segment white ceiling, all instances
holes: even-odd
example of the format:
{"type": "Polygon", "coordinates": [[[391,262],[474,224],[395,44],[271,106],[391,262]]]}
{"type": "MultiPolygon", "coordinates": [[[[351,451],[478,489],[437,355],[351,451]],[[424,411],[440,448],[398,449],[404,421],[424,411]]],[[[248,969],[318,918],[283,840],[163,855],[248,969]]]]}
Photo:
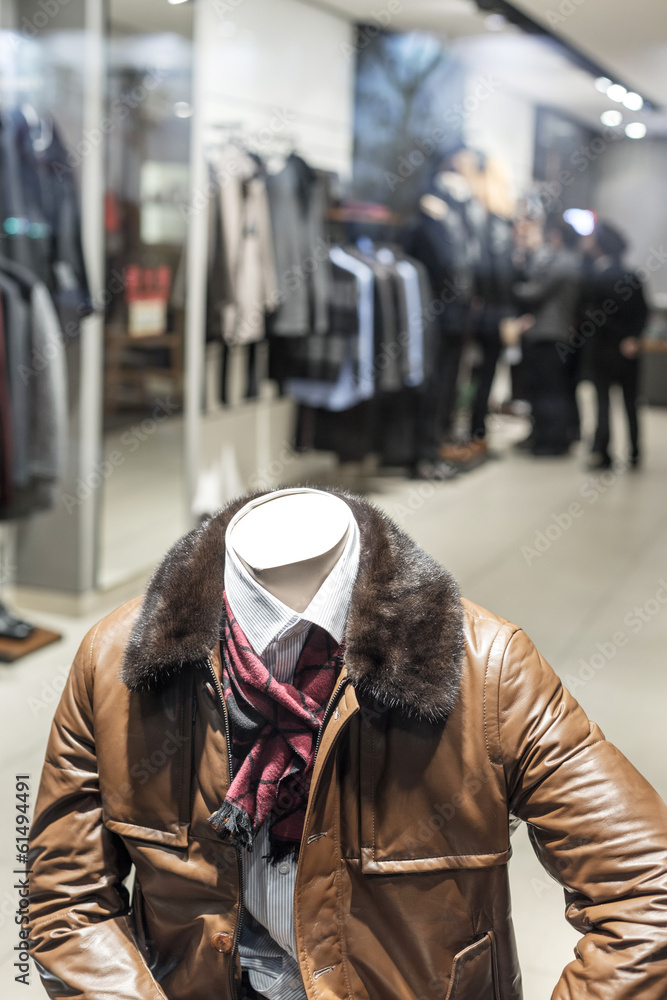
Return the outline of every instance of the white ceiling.
{"type": "MultiPolygon", "coordinates": [[[[574,7],[573,13],[553,26],[553,30],[604,65],[608,66],[631,85],[659,103],[667,103],[667,4],[662,0],[603,0],[575,0],[574,3],[559,5],[574,7]]],[[[546,24],[550,11],[559,11],[558,0],[519,0],[514,4],[535,19],[546,24]]]]}
{"type": "MultiPolygon", "coordinates": [[[[454,51],[476,73],[493,73],[510,92],[559,108],[594,127],[600,125],[600,115],[604,110],[621,108],[593,88],[591,75],[573,65],[560,51],[536,36],[529,36],[509,25],[499,32],[491,32],[473,0],[400,0],[400,9],[385,26],[391,30],[423,30],[435,32],[450,42],[454,51]]],[[[667,0],[558,0],[514,0],[516,6],[553,30],[651,100],[666,107],[662,112],[624,112],[625,121],[644,120],[652,136],[667,136],[667,0]],[[549,24],[556,15],[559,23],[549,24]]],[[[189,36],[193,4],[171,5],[162,0],[110,0],[111,22],[138,31],[175,31],[189,36]]],[[[355,22],[372,21],[376,12],[390,10],[389,0],[311,0],[314,6],[336,11],[355,22]]]]}
{"type": "MultiPolygon", "coordinates": [[[[560,51],[538,37],[526,35],[510,25],[500,32],[487,30],[485,14],[479,12],[473,0],[403,0],[401,8],[386,26],[392,30],[426,30],[435,32],[451,42],[453,50],[476,72],[493,72],[514,93],[558,107],[592,126],[600,126],[600,113],[611,108],[623,110],[626,120],[644,120],[649,128],[649,135],[667,135],[667,112],[629,112],[596,91],[590,75],[572,64],[560,51]]],[[[663,0],[540,0],[517,0],[516,6],[567,40],[652,101],[667,106],[667,3],[663,0]],[[555,14],[560,20],[551,25],[555,14]],[[561,11],[573,10],[568,16],[561,11]]],[[[357,21],[372,20],[374,12],[389,7],[378,0],[325,0],[321,6],[336,10],[357,21]]]]}

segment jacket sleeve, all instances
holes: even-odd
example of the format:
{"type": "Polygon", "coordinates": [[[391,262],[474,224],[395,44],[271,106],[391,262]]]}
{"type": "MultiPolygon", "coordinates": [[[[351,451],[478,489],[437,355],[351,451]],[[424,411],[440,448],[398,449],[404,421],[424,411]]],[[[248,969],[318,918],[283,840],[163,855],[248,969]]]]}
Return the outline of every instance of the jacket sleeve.
{"type": "Polygon", "coordinates": [[[542,865],[565,888],[566,919],[583,935],[575,951],[575,959],[564,970],[551,998],[558,1000],[665,1000],[667,977],[667,808],[656,791],[590,720],[525,634],[519,630],[512,635],[504,653],[499,692],[499,737],[512,811],[528,824],[530,840],[542,865]]]}
{"type": "Polygon", "coordinates": [[[121,839],[103,826],[94,736],[92,703],[94,636],[93,629],[82,642],[72,666],[53,720],[29,837],[29,949],[48,995],[54,1000],[76,997],[100,1000],[165,1000],[165,996],[150,972],[137,945],[128,916],[129,906],[128,892],[122,882],[132,868],[130,858],[121,839]]]}

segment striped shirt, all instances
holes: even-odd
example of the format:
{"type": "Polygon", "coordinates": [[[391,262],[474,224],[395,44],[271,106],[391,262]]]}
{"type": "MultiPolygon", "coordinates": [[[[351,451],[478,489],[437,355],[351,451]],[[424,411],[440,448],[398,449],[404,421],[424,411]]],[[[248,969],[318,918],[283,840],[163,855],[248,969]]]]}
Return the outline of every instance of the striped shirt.
{"type": "MultiPolygon", "coordinates": [[[[265,498],[251,502],[229,523],[226,536],[225,589],[230,608],[253,649],[267,668],[281,682],[290,684],[311,623],[321,626],[339,643],[343,640],[351,595],[358,570],[360,543],[358,526],[350,508],[349,526],[345,548],[333,569],[303,613],[294,612],[255,581],[236,554],[230,539],[236,519],[265,498]]],[[[273,867],[263,856],[269,852],[268,826],[266,822],[258,832],[251,851],[241,850],[244,879],[244,899],[245,911],[239,941],[239,951],[242,967],[248,970],[251,986],[269,1000],[307,1000],[296,956],[293,908],[296,862],[287,859],[273,867]]]]}

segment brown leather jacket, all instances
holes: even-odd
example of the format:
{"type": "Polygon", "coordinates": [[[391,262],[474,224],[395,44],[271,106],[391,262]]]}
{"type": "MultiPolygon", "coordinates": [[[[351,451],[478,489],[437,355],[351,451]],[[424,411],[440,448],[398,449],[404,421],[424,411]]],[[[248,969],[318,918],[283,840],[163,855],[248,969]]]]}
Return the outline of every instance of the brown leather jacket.
{"type": "MultiPolygon", "coordinates": [[[[584,936],[553,992],[553,1000],[663,1000],[667,995],[667,809],[655,791],[588,718],[520,628],[460,598],[453,578],[367,502],[339,493],[352,506],[361,528],[362,556],[348,621],[345,661],[323,723],[299,859],[294,906],[298,958],[308,1000],[519,1000],[521,985],[511,921],[508,882],[510,813],[526,822],[542,865],[565,887],[567,918],[584,936]]],[[[227,1000],[238,995],[240,967],[236,945],[243,911],[237,854],[206,821],[223,799],[228,780],[227,722],[219,690],[221,663],[218,651],[226,526],[243,497],[176,544],[155,573],[144,600],[126,603],[92,629],[79,649],[53,723],[31,831],[30,950],[50,997],[92,1000],[227,1000]],[[124,883],[133,864],[137,869],[131,900],[124,883]]]]}

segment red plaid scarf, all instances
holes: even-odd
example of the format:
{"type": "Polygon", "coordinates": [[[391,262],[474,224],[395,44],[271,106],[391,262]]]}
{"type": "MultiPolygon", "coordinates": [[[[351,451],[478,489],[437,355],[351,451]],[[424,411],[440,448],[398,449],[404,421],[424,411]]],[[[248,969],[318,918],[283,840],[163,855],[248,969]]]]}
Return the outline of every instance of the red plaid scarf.
{"type": "Polygon", "coordinates": [[[262,822],[269,820],[270,857],[273,861],[297,852],[301,839],[312,773],[317,736],[342,662],[342,649],[322,627],[312,626],[297,663],[292,683],[279,683],[254,652],[231,611],[225,594],[225,618],[221,648],[223,656],[223,694],[230,720],[233,772],[224,802],[208,820],[218,833],[229,835],[233,842],[250,848],[262,822]]]}

